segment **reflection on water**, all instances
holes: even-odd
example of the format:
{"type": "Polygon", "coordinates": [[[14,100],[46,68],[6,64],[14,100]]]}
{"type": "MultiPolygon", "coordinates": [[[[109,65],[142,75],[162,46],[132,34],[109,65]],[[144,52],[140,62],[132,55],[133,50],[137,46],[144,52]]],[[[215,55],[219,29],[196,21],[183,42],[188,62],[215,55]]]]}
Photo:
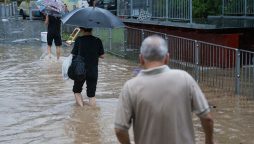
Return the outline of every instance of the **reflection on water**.
{"type": "MultiPolygon", "coordinates": [[[[17,144],[34,143],[38,144],[45,143],[78,144],[82,143],[95,144],[107,144],[118,143],[114,134],[114,124],[113,126],[114,115],[117,103],[117,98],[124,82],[139,71],[136,64],[108,55],[105,60],[100,61],[99,70],[99,78],[96,96],[98,100],[96,109],[88,106],[81,108],[76,105],[72,91],[73,82],[70,80],[64,81],[61,75],[61,64],[64,58],[69,55],[71,48],[65,47],[62,48],[62,56],[58,62],[53,55],[50,60],[46,54],[46,44],[35,39],[31,40],[19,40],[15,37],[4,43],[0,43],[0,139],[0,143],[7,144],[17,144]]],[[[254,136],[254,105],[253,100],[241,97],[233,97],[228,93],[206,87],[202,87],[210,102],[217,107],[212,110],[215,120],[215,137],[218,143],[227,144],[254,144],[252,137],[254,136]]],[[[204,137],[198,117],[193,116],[196,134],[196,139],[198,144],[204,144],[204,137]]],[[[87,99],[84,92],[83,94],[86,101],[87,99]]],[[[55,48],[52,52],[55,53],[55,48]]]]}

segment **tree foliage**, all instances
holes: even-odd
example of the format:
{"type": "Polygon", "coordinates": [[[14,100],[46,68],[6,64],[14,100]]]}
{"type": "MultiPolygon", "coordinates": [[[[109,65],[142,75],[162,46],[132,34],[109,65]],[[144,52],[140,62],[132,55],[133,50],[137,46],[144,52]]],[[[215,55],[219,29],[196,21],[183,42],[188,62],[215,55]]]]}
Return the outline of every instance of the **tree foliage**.
{"type": "Polygon", "coordinates": [[[193,0],[193,18],[207,18],[208,15],[219,15],[221,14],[221,10],[222,0],[193,0]]]}

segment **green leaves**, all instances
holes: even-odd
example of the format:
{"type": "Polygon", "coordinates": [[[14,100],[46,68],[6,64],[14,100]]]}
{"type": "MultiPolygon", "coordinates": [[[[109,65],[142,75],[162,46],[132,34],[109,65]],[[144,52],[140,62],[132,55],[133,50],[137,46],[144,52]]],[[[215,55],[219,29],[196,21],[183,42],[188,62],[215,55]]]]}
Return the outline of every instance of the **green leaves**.
{"type": "Polygon", "coordinates": [[[193,0],[193,18],[207,18],[208,15],[220,15],[221,13],[221,0],[193,0]]]}

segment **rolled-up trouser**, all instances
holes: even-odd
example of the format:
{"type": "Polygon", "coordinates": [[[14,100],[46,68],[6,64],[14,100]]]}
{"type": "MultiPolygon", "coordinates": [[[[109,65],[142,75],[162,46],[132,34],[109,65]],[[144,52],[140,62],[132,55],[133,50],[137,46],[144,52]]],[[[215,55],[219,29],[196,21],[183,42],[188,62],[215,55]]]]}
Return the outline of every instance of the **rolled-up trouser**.
{"type": "Polygon", "coordinates": [[[86,87],[87,85],[86,90],[88,98],[89,97],[94,97],[95,95],[97,83],[98,77],[98,67],[94,67],[92,68],[86,68],[86,79],[83,81],[74,81],[73,90],[74,93],[80,93],[82,92],[84,83],[86,82],[86,87]]]}

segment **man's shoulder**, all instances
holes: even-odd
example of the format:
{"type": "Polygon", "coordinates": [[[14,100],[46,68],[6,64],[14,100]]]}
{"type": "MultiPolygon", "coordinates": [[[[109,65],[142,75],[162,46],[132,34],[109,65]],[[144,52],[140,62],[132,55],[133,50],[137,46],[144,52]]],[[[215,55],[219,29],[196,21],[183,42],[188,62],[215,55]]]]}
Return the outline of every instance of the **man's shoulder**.
{"type": "Polygon", "coordinates": [[[192,75],[186,71],[179,69],[174,69],[169,72],[170,73],[168,77],[168,78],[173,79],[171,78],[176,79],[180,82],[184,82],[182,81],[188,82],[186,81],[190,82],[194,82],[195,81],[192,75]]]}
{"type": "Polygon", "coordinates": [[[185,71],[180,69],[170,69],[169,73],[170,72],[171,73],[180,74],[184,74],[185,75],[189,73],[185,71]]]}
{"type": "Polygon", "coordinates": [[[128,84],[128,86],[132,86],[133,85],[139,81],[139,77],[137,76],[135,77],[134,77],[126,81],[125,83],[126,87],[128,84]]]}

